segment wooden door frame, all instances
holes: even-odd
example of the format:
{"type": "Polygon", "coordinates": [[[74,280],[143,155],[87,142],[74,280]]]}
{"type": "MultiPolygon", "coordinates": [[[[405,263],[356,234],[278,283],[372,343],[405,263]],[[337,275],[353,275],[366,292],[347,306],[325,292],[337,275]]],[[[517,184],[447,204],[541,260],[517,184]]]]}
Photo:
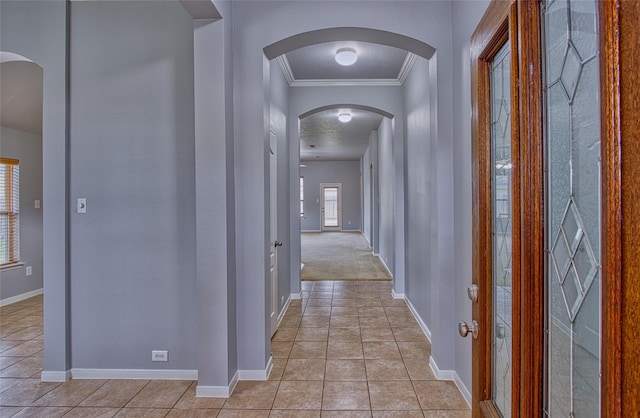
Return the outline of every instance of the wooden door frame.
{"type": "MultiPolygon", "coordinates": [[[[601,406],[603,416],[612,417],[630,416],[640,410],[640,369],[636,357],[640,349],[640,340],[634,332],[640,319],[640,200],[640,117],[640,28],[640,2],[633,0],[599,0],[601,110],[602,196],[602,373],[601,406]]],[[[478,111],[478,100],[486,92],[486,80],[479,79],[480,56],[490,44],[502,22],[513,18],[514,8],[519,29],[511,39],[519,43],[518,74],[520,89],[520,129],[519,170],[521,177],[521,240],[519,293],[528,297],[520,298],[518,331],[514,328],[514,354],[518,338],[520,353],[518,371],[514,373],[513,416],[542,416],[544,401],[544,315],[544,186],[543,112],[542,57],[540,3],[536,1],[517,2],[494,0],[472,36],[471,49],[472,127],[473,223],[473,282],[487,273],[486,247],[481,244],[490,242],[490,229],[479,215],[488,201],[487,185],[480,182],[487,173],[480,170],[488,159],[487,132],[482,119],[487,117],[478,111]]],[[[473,399],[487,399],[491,392],[491,364],[481,360],[473,370],[473,399]]],[[[480,337],[472,344],[482,360],[491,355],[491,328],[480,330],[480,337]]],[[[492,408],[481,408],[474,403],[473,416],[494,416],[492,408]]],[[[479,319],[482,311],[476,302],[473,306],[473,316],[479,319]]]]}
{"type": "Polygon", "coordinates": [[[607,417],[633,416],[640,408],[640,368],[636,356],[640,351],[640,341],[634,331],[640,320],[640,238],[640,184],[638,180],[640,176],[640,109],[640,74],[638,70],[640,63],[640,2],[632,0],[599,1],[600,48],[602,52],[600,62],[602,125],[602,192],[603,196],[602,277],[603,300],[602,333],[602,404],[607,417]]]}

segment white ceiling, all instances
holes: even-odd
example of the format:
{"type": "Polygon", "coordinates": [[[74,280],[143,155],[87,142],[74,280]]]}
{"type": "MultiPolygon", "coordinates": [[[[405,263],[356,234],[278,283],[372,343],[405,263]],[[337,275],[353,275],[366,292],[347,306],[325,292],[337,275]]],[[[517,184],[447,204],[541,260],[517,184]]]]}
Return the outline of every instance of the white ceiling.
{"type": "Polygon", "coordinates": [[[337,117],[345,108],[322,111],[303,118],[300,124],[300,161],[319,160],[358,160],[364,153],[368,145],[371,131],[377,129],[384,116],[366,110],[350,109],[352,120],[345,123],[338,121],[337,117]]]}
{"type": "MultiPolygon", "coordinates": [[[[330,42],[299,48],[279,57],[278,62],[291,87],[306,86],[348,86],[363,85],[376,86],[401,85],[415,62],[416,56],[403,50],[388,46],[363,42],[346,42],[330,42]],[[340,66],[334,59],[336,51],[344,47],[351,47],[358,52],[358,61],[353,66],[340,66]]],[[[367,110],[343,107],[319,112],[302,118],[300,122],[300,161],[319,160],[359,160],[366,150],[371,131],[378,128],[383,116],[367,110]],[[343,111],[351,112],[353,118],[350,122],[344,123],[338,121],[337,116],[343,111]]]]}
{"type": "Polygon", "coordinates": [[[408,56],[407,52],[390,46],[361,42],[328,42],[298,49],[285,54],[290,68],[292,79],[299,85],[314,80],[318,81],[359,80],[394,81],[398,82],[401,72],[408,56]],[[336,63],[334,58],[337,50],[344,47],[354,48],[358,55],[358,61],[351,66],[342,66],[336,63]]]}

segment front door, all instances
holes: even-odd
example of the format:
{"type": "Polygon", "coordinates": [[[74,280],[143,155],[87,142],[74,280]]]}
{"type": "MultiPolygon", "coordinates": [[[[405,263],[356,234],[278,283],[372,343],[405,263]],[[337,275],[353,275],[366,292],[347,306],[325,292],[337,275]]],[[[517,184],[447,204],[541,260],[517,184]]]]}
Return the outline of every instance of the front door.
{"type": "Polygon", "coordinates": [[[321,184],[321,221],[322,231],[340,231],[342,227],[341,194],[341,184],[321,184]]]}
{"type": "MultiPolygon", "coordinates": [[[[636,403],[635,396],[626,396],[625,387],[636,387],[638,377],[621,366],[632,353],[620,348],[637,343],[619,327],[624,321],[622,300],[638,296],[625,290],[625,280],[638,280],[624,274],[625,247],[619,247],[626,231],[637,231],[633,218],[620,217],[626,205],[635,205],[638,196],[623,200],[625,172],[635,166],[619,164],[625,157],[620,115],[638,113],[637,96],[621,88],[620,80],[627,77],[620,61],[637,58],[638,33],[637,20],[640,10],[637,2],[615,4],[593,0],[551,0],[543,1],[492,1],[471,40],[473,176],[473,283],[468,292],[474,311],[471,323],[460,322],[460,335],[473,335],[473,417],[574,417],[627,416],[621,397],[636,403]]],[[[628,144],[638,140],[627,135],[628,144]]],[[[627,413],[637,414],[637,409],[629,408],[627,413]]]]}
{"type": "Polygon", "coordinates": [[[474,364],[484,363],[484,367],[474,369],[474,415],[513,417],[519,416],[512,406],[517,403],[517,394],[513,390],[513,381],[517,379],[520,367],[518,358],[514,358],[514,344],[519,331],[520,313],[516,305],[519,299],[520,265],[518,256],[521,252],[520,243],[521,208],[519,151],[519,106],[517,61],[518,57],[515,20],[516,3],[506,7],[503,1],[500,9],[490,8],[489,12],[496,15],[492,27],[483,27],[481,37],[485,44],[476,62],[477,102],[482,104],[475,109],[478,116],[478,134],[474,157],[478,175],[475,182],[476,200],[475,242],[474,250],[475,280],[469,294],[473,304],[473,320],[471,324],[461,323],[459,329],[461,335],[473,334],[474,364]]]}

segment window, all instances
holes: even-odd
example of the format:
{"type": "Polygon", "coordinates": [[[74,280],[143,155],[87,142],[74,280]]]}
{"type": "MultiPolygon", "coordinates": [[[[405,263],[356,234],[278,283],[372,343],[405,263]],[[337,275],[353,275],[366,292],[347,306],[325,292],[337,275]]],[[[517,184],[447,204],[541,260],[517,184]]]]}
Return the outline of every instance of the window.
{"type": "Polygon", "coordinates": [[[300,217],[304,217],[304,177],[302,176],[300,176],[300,217]]]}
{"type": "Polygon", "coordinates": [[[0,267],[14,264],[19,262],[19,164],[18,160],[4,158],[0,158],[0,267]]]}

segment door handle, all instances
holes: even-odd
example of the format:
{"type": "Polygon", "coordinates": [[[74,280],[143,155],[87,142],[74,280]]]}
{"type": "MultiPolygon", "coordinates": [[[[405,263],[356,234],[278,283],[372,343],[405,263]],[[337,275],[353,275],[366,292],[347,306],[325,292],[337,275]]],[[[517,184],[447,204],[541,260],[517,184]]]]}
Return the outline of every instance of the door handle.
{"type": "Polygon", "coordinates": [[[284,244],[280,241],[276,240],[274,243],[274,247],[279,247],[283,245],[284,244]]]}
{"type": "Polygon", "coordinates": [[[471,327],[464,321],[459,322],[458,326],[458,330],[461,337],[467,337],[468,334],[471,333],[474,339],[478,339],[478,334],[479,328],[478,323],[475,319],[474,321],[473,319],[471,327]]]}

